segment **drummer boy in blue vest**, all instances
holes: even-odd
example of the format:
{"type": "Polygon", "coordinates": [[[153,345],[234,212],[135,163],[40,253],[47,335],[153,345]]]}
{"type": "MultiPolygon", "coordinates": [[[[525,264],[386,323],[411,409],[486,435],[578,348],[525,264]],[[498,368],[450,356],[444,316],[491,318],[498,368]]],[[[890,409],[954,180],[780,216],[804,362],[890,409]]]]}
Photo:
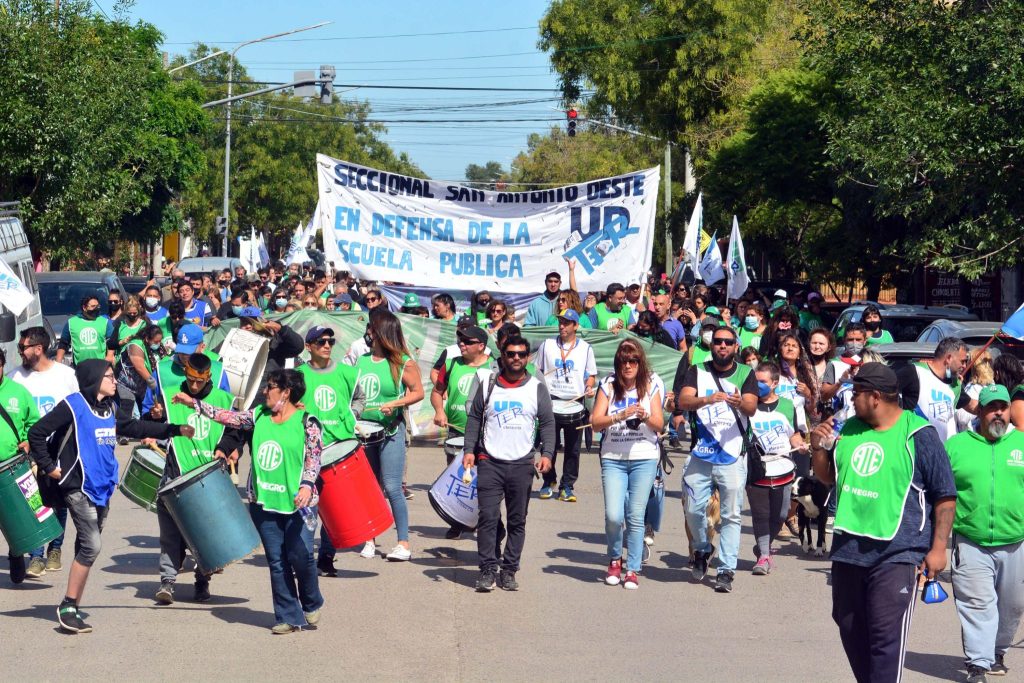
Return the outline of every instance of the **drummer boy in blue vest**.
{"type": "MultiPolygon", "coordinates": [[[[215,448],[227,428],[192,410],[172,401],[165,410],[170,421],[194,426],[195,434],[192,438],[181,436],[172,438],[169,446],[162,478],[159,484],[161,488],[173,480],[210,462],[215,458],[225,459],[226,455],[215,448]]],[[[168,605],[173,604],[175,580],[185,558],[186,544],[182,534],[166,507],[162,497],[158,497],[156,508],[160,535],[160,586],[155,595],[155,599],[159,604],[168,605]]],[[[230,409],[234,399],[232,395],[212,385],[212,364],[209,357],[201,353],[193,353],[186,358],[184,366],[185,379],[171,394],[181,391],[192,397],[224,409],[230,409]]],[[[198,565],[195,571],[194,598],[195,602],[204,602],[210,599],[209,585],[210,577],[200,572],[198,565]]]]}
{"type": "MultiPolygon", "coordinates": [[[[117,387],[112,364],[102,359],[90,359],[77,364],[76,375],[81,391],[68,396],[29,430],[28,437],[32,456],[41,472],[47,476],[59,494],[59,502],[68,509],[77,531],[75,558],[70,570],[66,595],[56,611],[61,629],[73,633],[88,633],[93,629],[80,618],[79,605],[91,567],[98,556],[101,546],[100,535],[108,513],[110,500],[118,481],[118,465],[114,452],[117,435],[133,438],[168,438],[174,436],[192,437],[195,433],[191,426],[139,421],[128,417],[117,418],[117,387]]],[[[54,491],[44,486],[44,503],[53,506],[54,491]]]]}

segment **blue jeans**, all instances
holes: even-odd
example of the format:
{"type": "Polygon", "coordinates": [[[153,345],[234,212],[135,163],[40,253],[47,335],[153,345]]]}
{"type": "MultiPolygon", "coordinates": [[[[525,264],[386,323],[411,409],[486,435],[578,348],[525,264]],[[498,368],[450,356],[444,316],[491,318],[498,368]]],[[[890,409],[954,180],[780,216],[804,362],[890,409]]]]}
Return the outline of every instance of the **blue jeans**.
{"type": "Polygon", "coordinates": [[[741,513],[746,482],[746,461],[742,457],[732,464],[718,465],[691,456],[683,474],[683,484],[687,495],[685,513],[687,522],[691,531],[695,550],[709,553],[713,548],[707,537],[707,505],[714,489],[719,490],[721,517],[719,552],[719,569],[735,572],[741,532],[741,513]]]}
{"type": "Polygon", "coordinates": [[[611,561],[622,557],[623,535],[622,525],[625,517],[626,527],[626,541],[628,552],[626,571],[639,572],[641,568],[644,525],[644,519],[658,464],[658,459],[636,460],[620,460],[601,458],[602,482],[605,501],[605,519],[608,554],[611,561]]]}
{"type": "Polygon", "coordinates": [[[313,532],[307,528],[299,511],[288,515],[266,511],[256,503],[250,503],[250,514],[261,538],[269,567],[275,620],[277,624],[285,623],[300,627],[306,624],[304,614],[320,609],[325,604],[318,585],[318,577],[313,554],[313,532]]]}
{"type": "MultiPolygon", "coordinates": [[[[64,530],[60,535],[51,541],[47,546],[41,546],[29,553],[29,558],[43,558],[47,551],[60,550],[63,544],[65,535],[64,530]]],[[[66,526],[68,513],[66,507],[55,507],[53,510],[62,528],[66,530],[66,526]]]]}
{"type": "Polygon", "coordinates": [[[408,506],[402,489],[402,485],[406,456],[406,435],[403,427],[394,434],[386,437],[382,443],[365,446],[365,451],[372,469],[388,498],[395,521],[398,541],[409,541],[408,506]]]}

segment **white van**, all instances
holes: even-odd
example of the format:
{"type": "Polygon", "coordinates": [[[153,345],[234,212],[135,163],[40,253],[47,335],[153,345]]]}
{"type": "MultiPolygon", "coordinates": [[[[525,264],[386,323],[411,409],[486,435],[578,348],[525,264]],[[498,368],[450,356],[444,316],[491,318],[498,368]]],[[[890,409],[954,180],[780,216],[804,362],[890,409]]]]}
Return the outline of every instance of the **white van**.
{"type": "Polygon", "coordinates": [[[0,202],[0,256],[33,294],[33,300],[17,318],[0,303],[0,347],[4,350],[7,360],[6,369],[12,368],[20,362],[17,345],[21,330],[30,327],[44,325],[41,309],[38,287],[35,276],[33,261],[28,239],[21,222],[17,202],[0,202]]]}

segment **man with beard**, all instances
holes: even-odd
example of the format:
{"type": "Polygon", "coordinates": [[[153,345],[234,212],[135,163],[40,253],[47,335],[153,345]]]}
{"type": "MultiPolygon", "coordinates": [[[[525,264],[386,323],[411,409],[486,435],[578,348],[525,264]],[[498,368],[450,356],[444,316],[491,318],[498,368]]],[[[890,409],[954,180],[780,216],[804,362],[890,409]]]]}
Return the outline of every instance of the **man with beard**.
{"type": "Polygon", "coordinates": [[[99,298],[94,295],[86,295],[80,302],[80,313],[69,318],[63,327],[55,358],[61,364],[69,349],[72,355],[72,365],[76,365],[87,359],[112,359],[113,353],[107,351],[107,341],[114,330],[110,319],[99,314],[100,306],[99,298]]]}
{"type": "Polygon", "coordinates": [[[956,608],[961,622],[968,681],[985,681],[985,674],[1006,675],[1004,656],[1010,647],[1024,611],[1024,519],[1020,514],[1024,507],[1024,433],[1010,428],[1009,393],[1004,386],[995,384],[984,387],[979,395],[978,432],[962,432],[946,442],[957,491],[956,515],[953,523],[954,543],[952,576],[956,608]]]}
{"type": "Polygon", "coordinates": [[[611,283],[606,290],[605,301],[598,304],[588,312],[593,329],[607,330],[616,333],[634,324],[635,317],[629,307],[625,306],[625,288],[619,283],[611,283]]]}
{"type": "Polygon", "coordinates": [[[759,395],[756,377],[749,366],[736,362],[737,334],[731,327],[716,327],[713,332],[711,342],[711,360],[690,366],[677,401],[678,410],[695,411],[696,442],[682,480],[687,491],[686,518],[692,532],[695,551],[692,572],[694,578],[700,582],[706,574],[714,549],[707,536],[707,505],[714,489],[719,490],[721,507],[720,554],[715,590],[722,593],[731,593],[739,548],[742,522],[741,513],[747,473],[745,454],[749,418],[756,413],[759,395]]]}
{"type": "Polygon", "coordinates": [[[955,415],[957,408],[963,408],[972,413],[976,411],[976,403],[962,388],[961,375],[967,363],[967,347],[963,340],[955,337],[946,337],[939,342],[932,358],[921,362],[908,364],[897,372],[900,384],[901,408],[911,410],[928,420],[936,429],[943,442],[957,433],[955,415]]]}

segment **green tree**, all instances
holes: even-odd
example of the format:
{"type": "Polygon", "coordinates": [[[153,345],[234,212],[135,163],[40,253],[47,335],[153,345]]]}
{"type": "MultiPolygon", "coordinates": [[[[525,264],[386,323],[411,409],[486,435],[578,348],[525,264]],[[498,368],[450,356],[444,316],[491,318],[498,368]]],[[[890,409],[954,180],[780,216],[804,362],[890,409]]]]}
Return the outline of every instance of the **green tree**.
{"type": "Polygon", "coordinates": [[[152,26],[142,23],[131,25],[121,18],[113,22],[90,11],[91,4],[83,0],[66,0],[57,6],[47,0],[8,0],[0,9],[0,146],[4,158],[0,170],[0,196],[21,202],[32,244],[59,256],[79,255],[94,245],[122,237],[140,241],[155,237],[181,224],[174,200],[203,165],[203,157],[197,141],[209,121],[198,105],[202,92],[194,83],[174,83],[164,71],[157,48],[163,36],[152,26]]]}
{"type": "Polygon", "coordinates": [[[507,173],[499,162],[495,161],[489,161],[484,165],[470,164],[466,166],[465,176],[468,186],[484,189],[493,189],[494,183],[499,180],[507,178],[507,173]]]}

